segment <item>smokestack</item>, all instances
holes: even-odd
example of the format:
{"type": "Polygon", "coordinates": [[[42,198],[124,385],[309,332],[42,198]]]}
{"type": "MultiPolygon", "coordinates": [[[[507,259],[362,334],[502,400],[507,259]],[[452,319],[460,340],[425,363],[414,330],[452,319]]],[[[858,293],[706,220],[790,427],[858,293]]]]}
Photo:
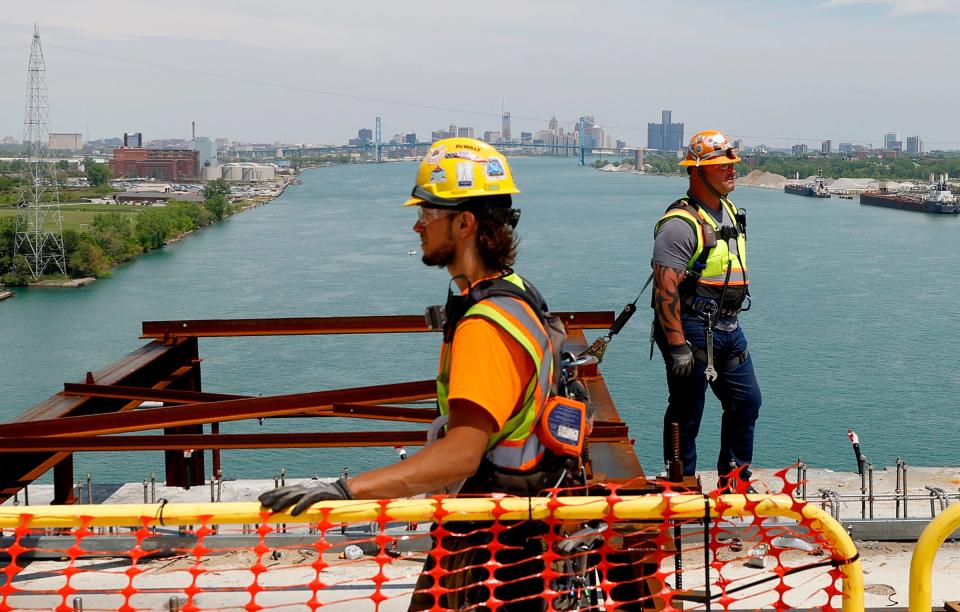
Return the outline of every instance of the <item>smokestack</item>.
{"type": "Polygon", "coordinates": [[[195,127],[195,121],[193,121],[191,122],[192,130],[192,140],[195,140],[196,138],[195,127]]]}

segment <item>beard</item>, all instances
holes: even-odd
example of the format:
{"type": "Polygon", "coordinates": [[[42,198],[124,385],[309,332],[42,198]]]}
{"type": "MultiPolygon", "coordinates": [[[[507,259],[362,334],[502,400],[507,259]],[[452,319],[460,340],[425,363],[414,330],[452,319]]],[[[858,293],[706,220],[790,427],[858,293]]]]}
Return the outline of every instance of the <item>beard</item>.
{"type": "Polygon", "coordinates": [[[447,267],[453,260],[455,256],[455,249],[453,244],[448,244],[430,253],[424,253],[421,258],[422,262],[428,266],[435,266],[441,268],[447,267]]]}

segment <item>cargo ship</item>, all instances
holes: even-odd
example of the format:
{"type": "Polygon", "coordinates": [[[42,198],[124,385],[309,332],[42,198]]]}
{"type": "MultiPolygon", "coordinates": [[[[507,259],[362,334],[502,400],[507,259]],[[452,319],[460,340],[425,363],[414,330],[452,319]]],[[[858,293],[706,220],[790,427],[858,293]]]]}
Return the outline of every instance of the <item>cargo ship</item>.
{"type": "Polygon", "coordinates": [[[883,183],[876,192],[864,192],[860,197],[861,204],[936,214],[960,214],[960,205],[948,186],[948,175],[941,175],[940,180],[931,183],[926,194],[889,192],[883,183]]]}
{"type": "Polygon", "coordinates": [[[789,194],[820,198],[830,198],[831,195],[826,186],[822,177],[818,177],[813,181],[801,185],[789,184],[784,186],[784,192],[789,194]]]}

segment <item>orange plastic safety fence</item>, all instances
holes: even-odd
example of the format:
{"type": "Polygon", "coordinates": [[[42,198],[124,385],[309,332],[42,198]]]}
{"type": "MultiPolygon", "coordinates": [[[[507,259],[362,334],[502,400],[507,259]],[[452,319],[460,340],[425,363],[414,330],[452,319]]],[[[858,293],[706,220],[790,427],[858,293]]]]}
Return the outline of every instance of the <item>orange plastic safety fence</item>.
{"type": "MultiPolygon", "coordinates": [[[[555,518],[556,511],[583,490],[551,490],[550,517],[542,520],[502,520],[503,508],[498,501],[493,521],[444,521],[448,513],[440,503],[431,523],[416,525],[389,520],[386,500],[375,523],[346,525],[330,521],[326,510],[318,523],[275,525],[266,511],[259,525],[214,525],[209,515],[192,527],[156,527],[157,516],[139,516],[139,526],[107,529],[90,526],[89,517],[82,517],[78,528],[58,530],[31,528],[31,507],[24,508],[18,527],[0,536],[0,612],[19,610],[185,610],[315,610],[319,608],[387,610],[420,609],[540,610],[684,609],[805,608],[838,609],[842,597],[839,584],[844,556],[833,548],[811,519],[789,520],[753,515],[758,501],[748,501],[742,517],[718,517],[728,500],[715,491],[703,497],[705,506],[714,503],[713,519],[682,520],[670,511],[659,521],[630,521],[614,514],[620,488],[609,488],[606,517],[568,522],[555,518]]],[[[781,471],[782,492],[790,494],[796,487],[781,471]]],[[[796,500],[793,508],[803,517],[804,502],[796,500]]],[[[664,498],[686,492],[666,489],[664,498]]],[[[739,483],[739,492],[744,494],[749,483],[739,483]]]]}

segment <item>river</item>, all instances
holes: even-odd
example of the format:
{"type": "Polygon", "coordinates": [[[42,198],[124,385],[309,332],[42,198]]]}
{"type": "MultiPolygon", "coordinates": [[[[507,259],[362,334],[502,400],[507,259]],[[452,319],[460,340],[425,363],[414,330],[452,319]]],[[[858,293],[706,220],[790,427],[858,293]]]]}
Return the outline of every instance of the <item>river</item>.
{"type": "MultiPolygon", "coordinates": [[[[960,465],[960,448],[950,436],[959,430],[956,320],[960,278],[952,263],[960,219],[860,206],[856,201],[797,197],[771,190],[740,188],[732,196],[747,212],[753,308],[742,316],[764,398],[757,434],[756,465],[781,468],[800,458],[815,466],[850,470],[856,468],[845,431],[856,428],[866,456],[878,466],[891,465],[899,454],[912,465],[960,465]]],[[[448,275],[407,253],[420,245],[411,229],[416,212],[399,206],[411,189],[415,166],[408,163],[340,166],[309,170],[279,198],[119,267],[112,277],[76,290],[26,289],[0,305],[0,420],[8,420],[72,382],[139,347],[140,321],[157,319],[414,314],[445,299],[448,275]]],[[[523,211],[519,229],[522,241],[517,270],[535,282],[555,310],[618,310],[634,297],[649,272],[653,222],[685,188],[684,179],[599,172],[577,166],[573,159],[519,158],[512,163],[522,193],[514,201],[523,211]]],[[[268,395],[431,378],[436,367],[438,337],[432,333],[407,335],[200,339],[205,391],[268,395]]],[[[648,361],[649,297],[645,293],[638,314],[608,350],[602,369],[648,473],[660,470],[660,431],[666,391],[661,358],[648,361]]],[[[397,459],[392,449],[328,450],[225,451],[223,461],[227,478],[269,477],[284,467],[292,476],[334,475],[347,465],[354,472],[397,459]]],[[[133,454],[77,454],[76,474],[91,472],[99,483],[139,480],[162,470],[161,452],[133,454]]],[[[222,432],[393,429],[397,426],[373,421],[281,420],[225,424],[222,432]]],[[[701,468],[713,467],[720,421],[719,403],[709,400],[699,440],[701,468]]]]}

